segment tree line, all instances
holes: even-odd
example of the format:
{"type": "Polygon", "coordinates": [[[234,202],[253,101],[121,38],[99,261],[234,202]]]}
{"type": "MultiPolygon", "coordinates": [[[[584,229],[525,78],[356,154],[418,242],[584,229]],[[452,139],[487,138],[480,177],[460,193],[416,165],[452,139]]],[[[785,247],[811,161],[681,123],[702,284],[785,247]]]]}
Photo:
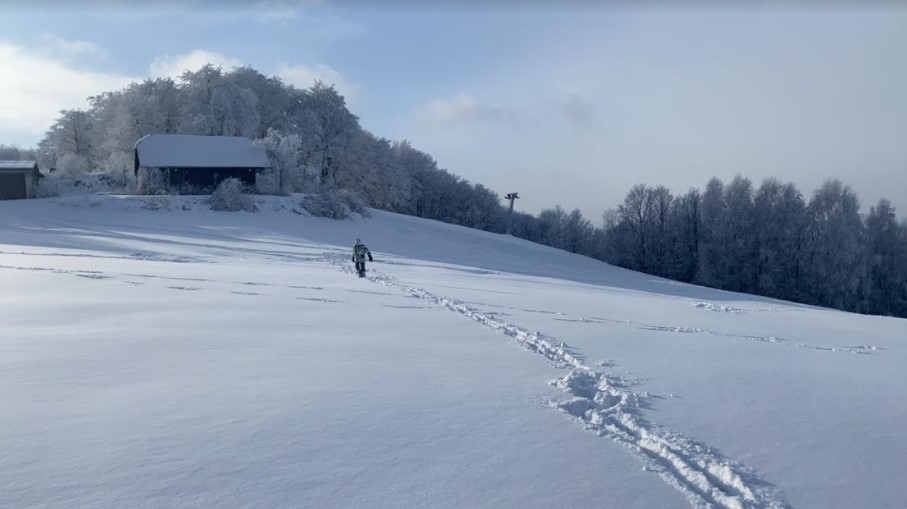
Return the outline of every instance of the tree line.
{"type": "Polygon", "coordinates": [[[9,160],[13,161],[24,160],[37,160],[37,151],[34,149],[23,149],[18,146],[9,144],[0,144],[0,160],[9,160]]]}
{"type": "MultiPolygon", "coordinates": [[[[866,313],[907,316],[907,223],[898,221],[891,203],[883,199],[863,217],[855,192],[837,180],[828,181],[807,201],[795,185],[768,178],[758,188],[740,175],[727,184],[713,178],[702,191],[695,189],[676,196],[663,186],[636,185],[619,206],[604,213],[600,227],[587,220],[579,210],[545,209],[537,215],[514,212],[511,231],[515,236],[646,273],[695,284],[866,313]]],[[[226,71],[210,65],[177,78],[150,79],[90,98],[88,110],[63,110],[34,152],[19,151],[37,158],[42,169],[66,173],[106,171],[126,189],[136,189],[132,164],[134,142],[146,134],[182,134],[247,136],[266,149],[273,169],[261,178],[259,192],[282,194],[294,192],[344,192],[357,194],[371,207],[499,233],[504,231],[507,212],[497,193],[442,169],[432,157],[403,141],[391,141],[364,130],[334,87],[319,83],[301,90],[246,66],[226,71]]],[[[0,147],[11,155],[15,147],[0,147]]]]}
{"type": "Polygon", "coordinates": [[[577,210],[568,213],[559,207],[542,211],[539,215],[517,214],[514,219],[514,234],[542,244],[597,258],[618,266],[679,281],[862,313],[907,317],[907,221],[898,221],[892,204],[883,198],[863,216],[856,192],[838,180],[827,180],[807,201],[794,184],[767,178],[756,188],[750,180],[739,175],[727,184],[714,177],[702,192],[696,188],[676,197],[664,186],[634,185],[621,204],[603,214],[602,227],[595,227],[577,210]]]}

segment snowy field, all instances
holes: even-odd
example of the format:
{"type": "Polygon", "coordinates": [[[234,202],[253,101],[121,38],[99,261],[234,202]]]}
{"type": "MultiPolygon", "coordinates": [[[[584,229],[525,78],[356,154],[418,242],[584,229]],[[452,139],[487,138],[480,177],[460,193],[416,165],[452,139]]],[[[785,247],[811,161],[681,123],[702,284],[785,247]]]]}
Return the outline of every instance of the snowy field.
{"type": "Polygon", "coordinates": [[[383,212],[365,220],[331,221],[293,213],[290,200],[262,201],[260,213],[213,213],[190,197],[155,203],[159,210],[136,198],[86,196],[0,203],[0,507],[216,507],[649,508],[696,507],[903,508],[907,500],[907,320],[856,315],[669,282],[516,239],[383,212]],[[376,255],[367,279],[355,278],[349,259],[354,238],[361,237],[376,255]]]}

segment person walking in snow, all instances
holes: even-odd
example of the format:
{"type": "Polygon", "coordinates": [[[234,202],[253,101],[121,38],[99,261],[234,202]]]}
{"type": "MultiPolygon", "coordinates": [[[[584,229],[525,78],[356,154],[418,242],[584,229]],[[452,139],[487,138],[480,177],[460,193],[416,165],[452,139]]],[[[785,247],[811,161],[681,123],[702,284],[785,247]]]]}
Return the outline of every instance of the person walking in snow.
{"type": "Polygon", "coordinates": [[[367,257],[369,262],[373,262],[373,258],[369,249],[357,238],[354,245],[352,260],[355,263],[357,272],[360,277],[365,277],[365,262],[367,257]]]}

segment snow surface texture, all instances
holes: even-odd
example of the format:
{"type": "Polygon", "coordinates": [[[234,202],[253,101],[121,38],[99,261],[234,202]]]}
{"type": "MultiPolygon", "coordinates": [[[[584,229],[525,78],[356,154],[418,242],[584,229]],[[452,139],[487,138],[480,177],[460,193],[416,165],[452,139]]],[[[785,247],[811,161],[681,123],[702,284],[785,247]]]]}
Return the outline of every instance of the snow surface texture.
{"type": "Polygon", "coordinates": [[[171,197],[163,204],[135,197],[95,196],[0,203],[0,401],[0,507],[366,507],[902,507],[907,493],[901,474],[907,466],[907,358],[904,354],[907,320],[855,315],[670,282],[511,238],[378,211],[370,219],[335,221],[309,217],[297,208],[298,199],[258,199],[259,213],[213,213],[200,198],[171,197]],[[377,255],[366,280],[354,277],[348,254],[357,236],[377,255]],[[533,355],[521,355],[507,343],[516,343],[533,355]],[[582,433],[559,413],[591,433],[582,433]]]}

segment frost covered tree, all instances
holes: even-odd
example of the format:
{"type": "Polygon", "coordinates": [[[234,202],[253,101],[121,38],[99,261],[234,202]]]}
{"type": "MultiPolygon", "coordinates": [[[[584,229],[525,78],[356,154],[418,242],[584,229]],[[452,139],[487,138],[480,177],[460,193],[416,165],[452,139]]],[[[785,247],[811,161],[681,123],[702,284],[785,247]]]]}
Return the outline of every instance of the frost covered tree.
{"type": "Polygon", "coordinates": [[[271,165],[271,170],[259,177],[258,188],[263,191],[278,194],[286,194],[295,189],[300,190],[305,187],[305,180],[304,169],[301,164],[302,139],[299,135],[282,132],[272,128],[264,138],[255,142],[264,148],[271,165]]]}
{"type": "Polygon", "coordinates": [[[864,293],[865,267],[862,263],[865,253],[862,236],[862,224],[859,212],[859,201],[852,189],[834,178],[825,182],[814,194],[807,208],[809,220],[808,243],[806,252],[805,279],[807,295],[816,303],[840,309],[855,310],[864,293]]]}
{"type": "Polygon", "coordinates": [[[480,184],[473,185],[465,181],[461,181],[459,188],[461,199],[458,210],[454,215],[455,223],[467,227],[502,233],[504,229],[504,211],[500,204],[500,199],[497,194],[480,184]]]}
{"type": "Polygon", "coordinates": [[[647,234],[647,239],[650,245],[647,250],[649,256],[646,264],[652,273],[663,276],[667,274],[670,256],[668,251],[670,238],[669,231],[671,206],[673,198],[669,190],[663,186],[657,186],[648,190],[649,214],[646,226],[647,234]]]}
{"type": "Polygon", "coordinates": [[[293,95],[291,107],[296,113],[297,121],[308,131],[306,135],[311,138],[313,144],[308,163],[316,166],[319,176],[319,182],[322,187],[330,189],[335,187],[341,167],[343,156],[359,127],[358,118],[347,109],[345,99],[339,94],[334,86],[316,82],[311,89],[293,95]]]}
{"type": "Polygon", "coordinates": [[[805,204],[801,194],[793,184],[783,184],[776,179],[765,179],[756,192],[753,205],[753,232],[756,244],[754,270],[758,278],[755,291],[765,295],[781,298],[790,298],[798,293],[801,282],[801,258],[804,246],[805,224],[805,204]]]}
{"type": "Polygon", "coordinates": [[[701,247],[701,211],[701,195],[698,190],[692,189],[684,195],[676,197],[673,202],[669,216],[668,235],[669,252],[666,270],[664,276],[683,281],[692,281],[695,276],[699,260],[699,251],[701,247]]]}
{"type": "Polygon", "coordinates": [[[702,249],[699,250],[700,259],[695,282],[709,286],[716,286],[721,284],[721,274],[723,274],[726,247],[725,243],[726,230],[724,223],[727,214],[727,210],[724,193],[724,184],[718,178],[712,178],[707,184],[702,196],[701,217],[701,233],[703,241],[702,249]]]}
{"type": "Polygon", "coordinates": [[[412,147],[410,143],[404,140],[396,143],[392,146],[393,157],[396,162],[398,172],[404,177],[406,184],[402,186],[398,184],[398,193],[395,201],[400,204],[395,206],[394,210],[408,214],[423,217],[427,217],[423,213],[425,212],[423,199],[428,175],[439,172],[436,161],[429,155],[412,147]]]}
{"type": "Polygon", "coordinates": [[[753,261],[756,254],[756,240],[754,235],[753,198],[752,182],[738,174],[726,187],[724,199],[726,214],[719,222],[720,240],[723,244],[723,267],[722,288],[734,291],[749,292],[755,290],[757,278],[753,261]]]}
{"type": "Polygon", "coordinates": [[[622,239],[621,243],[629,249],[629,259],[632,263],[631,268],[645,272],[648,268],[646,263],[649,258],[648,249],[651,243],[648,237],[650,230],[648,226],[651,215],[651,206],[649,188],[644,185],[637,185],[630,190],[622,203],[617,209],[619,221],[624,227],[620,232],[630,238],[622,239]]]}
{"type": "Polygon", "coordinates": [[[882,199],[870,211],[866,219],[866,246],[868,250],[868,301],[866,305],[867,310],[890,315],[907,315],[907,227],[897,222],[894,208],[888,200],[882,199]]]}
{"type": "MultiPolygon", "coordinates": [[[[20,147],[13,145],[0,144],[0,160],[20,160],[24,159],[28,157],[25,153],[20,147]]],[[[32,153],[35,151],[31,151],[32,153]]]]}
{"type": "Polygon", "coordinates": [[[544,209],[539,213],[538,218],[541,227],[542,241],[546,245],[560,249],[564,249],[565,245],[565,235],[564,233],[567,214],[559,205],[553,208],[544,209]]]}
{"type": "Polygon", "coordinates": [[[395,210],[405,207],[411,195],[411,179],[398,156],[399,152],[396,148],[396,143],[384,138],[374,140],[370,158],[372,165],[370,172],[369,190],[364,194],[370,197],[371,204],[375,207],[384,209],[395,210]]]}
{"type": "MultiPolygon", "coordinates": [[[[621,206],[604,214],[600,241],[592,255],[617,265],[675,279],[731,290],[759,294],[853,311],[907,316],[907,229],[897,221],[890,203],[883,199],[863,220],[859,212],[859,200],[850,188],[835,180],[828,181],[815,193],[808,206],[796,186],[768,178],[755,191],[749,180],[739,176],[726,186],[718,179],[710,179],[704,194],[692,189],[686,196],[673,198],[665,223],[660,220],[657,188],[641,185],[632,188],[621,206]]],[[[520,230],[531,235],[531,225],[520,230]]],[[[547,220],[540,214],[538,222],[547,220]]]]}
{"type": "Polygon", "coordinates": [[[49,145],[53,147],[53,155],[57,168],[64,172],[73,173],[87,171],[91,166],[91,160],[93,144],[92,129],[92,119],[89,112],[78,110],[62,110],[60,116],[46,133],[46,137],[49,141],[49,145]]]}
{"type": "Polygon", "coordinates": [[[243,88],[235,82],[230,74],[225,75],[221,68],[208,64],[196,71],[187,71],[181,76],[179,85],[182,97],[180,132],[186,134],[255,137],[260,128],[260,118],[258,110],[258,98],[251,90],[243,88]]]}
{"type": "Polygon", "coordinates": [[[671,222],[671,210],[674,199],[669,190],[662,186],[651,187],[644,185],[637,185],[630,190],[622,203],[616,210],[615,220],[618,225],[611,235],[614,239],[628,250],[628,267],[659,275],[666,275],[672,258],[669,248],[671,240],[668,229],[671,222]]]}
{"type": "Polygon", "coordinates": [[[564,246],[561,248],[574,253],[588,254],[591,244],[591,223],[584,217],[579,209],[575,209],[568,213],[564,222],[563,228],[564,246]]]}
{"type": "Polygon", "coordinates": [[[255,96],[256,117],[259,123],[249,138],[265,138],[270,130],[287,131],[289,127],[287,112],[290,104],[290,94],[289,90],[278,77],[268,77],[249,66],[236,68],[226,74],[226,78],[238,89],[247,91],[255,96]]]}
{"type": "Polygon", "coordinates": [[[109,92],[90,98],[91,108],[93,119],[91,137],[95,140],[91,157],[95,167],[102,168],[121,176],[122,183],[125,184],[133,164],[132,150],[136,139],[140,138],[139,115],[129,109],[129,102],[135,99],[136,95],[122,92],[109,92]]]}

